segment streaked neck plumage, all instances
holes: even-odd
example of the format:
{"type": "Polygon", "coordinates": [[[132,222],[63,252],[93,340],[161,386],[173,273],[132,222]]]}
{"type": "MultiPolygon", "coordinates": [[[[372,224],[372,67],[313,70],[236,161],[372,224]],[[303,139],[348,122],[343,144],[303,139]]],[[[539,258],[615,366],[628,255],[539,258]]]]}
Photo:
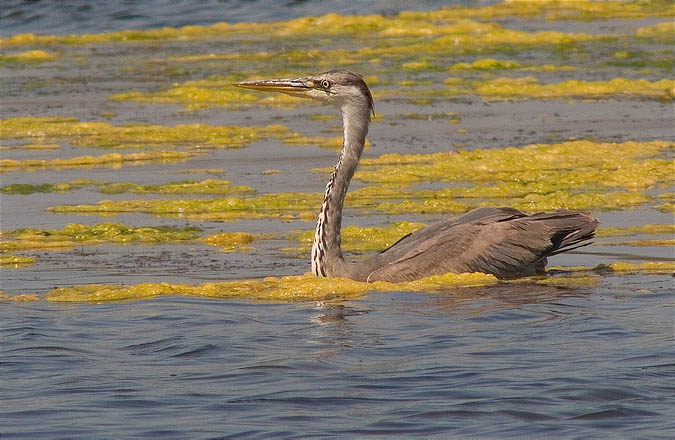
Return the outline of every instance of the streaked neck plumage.
{"type": "Polygon", "coordinates": [[[346,276],[348,272],[348,265],[344,260],[341,250],[341,224],[344,201],[350,182],[358,165],[359,160],[364,147],[369,125],[371,108],[370,103],[365,100],[346,102],[341,108],[344,133],[343,146],[334,169],[327,183],[323,202],[317,220],[311,256],[312,273],[317,276],[346,276]]]}

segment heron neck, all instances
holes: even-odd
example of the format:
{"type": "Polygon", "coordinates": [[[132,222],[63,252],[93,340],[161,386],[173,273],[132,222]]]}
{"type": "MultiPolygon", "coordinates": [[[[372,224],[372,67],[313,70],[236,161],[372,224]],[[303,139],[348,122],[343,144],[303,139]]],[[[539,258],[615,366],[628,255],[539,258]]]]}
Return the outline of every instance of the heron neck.
{"type": "Polygon", "coordinates": [[[339,155],[338,160],[326,186],[325,195],[317,221],[312,252],[312,272],[318,276],[347,276],[347,268],[341,250],[341,228],[343,207],[349,184],[357,167],[364,147],[370,119],[370,108],[366,106],[344,106],[342,110],[344,135],[343,147],[339,155]]]}

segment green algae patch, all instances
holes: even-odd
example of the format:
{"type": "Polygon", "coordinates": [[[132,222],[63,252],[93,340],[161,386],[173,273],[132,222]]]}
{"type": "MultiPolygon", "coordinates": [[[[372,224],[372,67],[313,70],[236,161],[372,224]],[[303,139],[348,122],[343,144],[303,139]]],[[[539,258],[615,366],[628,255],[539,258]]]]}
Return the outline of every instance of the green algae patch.
{"type": "Polygon", "coordinates": [[[37,143],[39,144],[26,144],[20,145],[4,146],[0,146],[0,150],[55,150],[61,148],[61,146],[57,144],[43,144],[37,143]]]}
{"type": "Polygon", "coordinates": [[[53,61],[59,58],[59,54],[47,52],[43,50],[32,50],[30,51],[8,55],[0,55],[0,64],[4,63],[11,64],[34,64],[49,61],[53,61]]]}
{"type": "Polygon", "coordinates": [[[10,295],[3,293],[5,292],[0,291],[0,300],[6,300],[16,302],[31,302],[40,300],[39,296],[34,294],[26,294],[10,295]]]}
{"type": "Polygon", "coordinates": [[[654,206],[654,208],[660,211],[668,213],[675,213],[675,193],[671,192],[666,193],[658,194],[658,198],[665,202],[654,206]]]}
{"type": "Polygon", "coordinates": [[[675,261],[651,261],[638,264],[618,262],[607,264],[601,264],[594,266],[558,266],[550,267],[548,271],[581,272],[588,272],[588,271],[604,273],[605,272],[630,273],[643,273],[670,274],[675,272],[675,261]]]}
{"type": "Polygon", "coordinates": [[[635,272],[658,273],[671,273],[675,272],[675,262],[647,262],[639,264],[635,264],[619,262],[609,264],[605,267],[600,266],[596,266],[595,270],[609,270],[615,272],[635,272]]]}
{"type": "Polygon", "coordinates": [[[491,275],[473,273],[471,274],[449,274],[434,276],[411,282],[397,283],[378,282],[374,283],[364,283],[342,278],[321,278],[306,274],[298,276],[270,277],[260,280],[249,280],[229,281],[196,285],[161,283],[147,283],[130,286],[110,285],[82,285],[69,288],[59,288],[47,293],[45,297],[46,301],[73,302],[90,302],[123,301],[144,299],[167,295],[172,296],[185,296],[228,299],[233,298],[278,302],[299,301],[308,301],[357,298],[374,291],[406,291],[435,293],[448,292],[455,288],[475,287],[496,284],[498,279],[491,275]]]}
{"type": "Polygon", "coordinates": [[[498,78],[481,82],[476,82],[470,85],[475,93],[487,99],[497,100],[524,99],[532,98],[541,99],[576,98],[600,98],[612,96],[625,96],[642,97],[658,99],[672,99],[674,83],[673,79],[666,79],[655,81],[640,79],[615,78],[608,81],[591,81],[569,80],[558,83],[546,84],[539,83],[536,78],[528,76],[520,78],[498,78]]]}
{"type": "Polygon", "coordinates": [[[626,208],[638,206],[649,201],[650,197],[642,193],[636,192],[601,192],[573,193],[565,191],[556,191],[556,192],[544,195],[540,194],[532,194],[520,199],[513,199],[508,202],[509,206],[518,209],[531,212],[542,211],[547,211],[559,209],[597,209],[610,210],[620,208],[626,208]]]}
{"type": "Polygon", "coordinates": [[[199,237],[200,229],[192,227],[183,228],[165,227],[136,227],[115,223],[107,222],[95,225],[75,224],[69,224],[61,229],[47,229],[25,228],[4,233],[0,236],[10,238],[10,240],[0,242],[0,251],[4,252],[18,250],[43,249],[66,250],[77,246],[90,245],[99,245],[108,243],[119,244],[153,244],[190,242],[199,237]]]}
{"type": "Polygon", "coordinates": [[[670,21],[638,28],[635,33],[638,37],[654,39],[660,42],[671,42],[675,41],[675,25],[672,20],[670,21]]]}
{"type": "MultiPolygon", "coordinates": [[[[541,72],[547,72],[568,71],[575,70],[575,68],[570,66],[549,64],[525,66],[515,61],[507,60],[499,60],[492,58],[483,58],[470,63],[461,62],[453,65],[447,70],[450,72],[459,72],[468,71],[472,72],[504,70],[534,71],[541,72]]],[[[449,82],[454,82],[454,79],[449,82]]]]}
{"type": "Polygon", "coordinates": [[[480,59],[472,63],[457,63],[451,66],[449,70],[453,71],[476,70],[480,71],[485,70],[501,70],[516,69],[522,67],[520,63],[514,61],[502,60],[498,60],[491,58],[487,58],[483,59],[480,59]]]}
{"type": "Polygon", "coordinates": [[[599,284],[599,279],[594,276],[557,276],[553,277],[550,276],[546,277],[529,278],[520,280],[514,280],[513,282],[533,281],[537,284],[565,288],[577,288],[592,287],[599,284]]]}
{"type": "Polygon", "coordinates": [[[666,203],[655,205],[654,208],[660,211],[668,213],[675,213],[675,203],[671,202],[666,202],[666,203]]]}
{"type": "Polygon", "coordinates": [[[226,195],[231,194],[250,195],[256,192],[252,187],[245,185],[231,185],[231,181],[220,179],[208,179],[200,181],[179,181],[156,185],[143,185],[127,182],[106,183],[87,179],[78,179],[68,182],[35,185],[27,184],[13,184],[0,187],[0,192],[7,194],[20,194],[25,195],[35,193],[64,193],[83,188],[94,188],[105,194],[120,194],[124,193],[143,194],[211,194],[226,195]]]}
{"type": "Polygon", "coordinates": [[[16,170],[30,170],[51,168],[56,169],[105,166],[110,166],[116,168],[125,165],[137,165],[149,162],[155,162],[166,163],[183,161],[196,155],[195,153],[172,151],[159,151],[157,152],[145,152],[125,154],[115,153],[106,154],[101,156],[81,156],[68,159],[58,159],[46,160],[32,159],[22,160],[4,159],[0,160],[0,172],[16,170]]]}
{"type": "Polygon", "coordinates": [[[675,234],[675,224],[647,224],[647,225],[624,227],[608,227],[598,228],[595,233],[596,237],[606,237],[629,236],[640,234],[648,234],[652,235],[665,234],[675,234]]]}
{"type": "Polygon", "coordinates": [[[623,246],[646,247],[656,247],[660,246],[675,247],[675,239],[671,238],[672,239],[658,239],[638,240],[634,240],[627,242],[605,242],[601,245],[608,246],[623,246]]]}
{"type": "MultiPolygon", "coordinates": [[[[360,227],[352,225],[344,227],[341,232],[342,242],[341,246],[343,251],[359,253],[374,252],[383,250],[391,246],[404,236],[427,225],[415,222],[401,221],[382,227],[360,227]]],[[[291,233],[291,238],[295,239],[304,245],[303,250],[311,246],[314,235],[314,230],[308,230],[306,231],[295,231],[291,233]]]]}
{"type": "Polygon", "coordinates": [[[143,185],[132,183],[109,183],[99,186],[99,192],[106,194],[119,194],[123,193],[146,194],[152,193],[163,194],[216,194],[220,195],[235,194],[253,194],[257,191],[251,187],[246,185],[231,185],[231,181],[220,179],[208,179],[200,181],[180,181],[157,185],[143,185]]]}
{"type": "Polygon", "coordinates": [[[0,255],[0,266],[5,267],[20,268],[29,266],[35,263],[36,259],[33,257],[22,256],[6,255],[0,255]]]}
{"type": "Polygon", "coordinates": [[[265,137],[277,137],[287,134],[287,128],[278,125],[245,127],[231,126],[212,126],[204,124],[183,124],[171,126],[144,124],[133,124],[117,126],[104,122],[85,122],[72,117],[27,117],[6,118],[0,121],[0,138],[31,138],[65,140],[76,146],[95,147],[135,147],[153,145],[182,145],[205,148],[211,147],[228,148],[240,148],[265,137]]]}
{"type": "Polygon", "coordinates": [[[213,246],[221,246],[220,252],[243,252],[252,250],[253,248],[249,245],[257,238],[254,234],[242,232],[228,233],[230,232],[223,232],[221,233],[213,234],[200,239],[200,241],[213,246]]]}
{"type": "Polygon", "coordinates": [[[336,114],[312,114],[308,116],[310,117],[310,119],[314,121],[322,121],[322,122],[335,120],[337,116],[336,114]]]}
{"type": "Polygon", "coordinates": [[[28,184],[13,184],[0,187],[0,191],[4,194],[17,194],[26,195],[36,193],[66,193],[76,189],[100,185],[102,183],[88,179],[77,179],[69,182],[49,184],[40,184],[36,185],[28,184]]]}
{"type": "Polygon", "coordinates": [[[452,207],[453,198],[469,202],[473,206],[480,206],[497,201],[524,210],[545,210],[560,207],[583,209],[593,208],[612,209],[617,207],[638,205],[649,201],[652,197],[640,191],[668,182],[672,179],[672,162],[659,156],[675,148],[675,143],[664,141],[612,143],[599,143],[585,140],[552,144],[536,144],[519,148],[487,149],[442,153],[410,155],[386,154],[374,159],[362,159],[361,170],[355,173],[355,179],[385,186],[399,187],[431,182],[442,182],[474,186],[456,186],[433,191],[395,190],[406,203],[391,208],[404,212],[440,212],[446,210],[450,212],[461,212],[461,206],[452,207]],[[470,200],[481,198],[488,199],[484,202],[470,200]]]}
{"type": "Polygon", "coordinates": [[[452,6],[429,12],[405,11],[398,15],[402,18],[424,18],[428,20],[445,20],[465,18],[490,19],[511,17],[530,18],[540,17],[549,21],[558,20],[579,20],[583,21],[604,20],[611,18],[633,19],[660,16],[668,17],[672,15],[672,9],[667,2],[662,1],[624,0],[606,0],[602,1],[584,0],[506,0],[497,4],[475,8],[460,6],[452,6]]]}
{"type": "Polygon", "coordinates": [[[295,193],[275,193],[255,197],[245,198],[231,197],[215,199],[167,200],[160,199],[150,200],[126,200],[118,201],[104,200],[92,205],[61,205],[48,208],[49,211],[60,213],[91,213],[100,215],[114,213],[139,212],[163,216],[180,217],[186,217],[196,220],[210,220],[229,221],[239,219],[279,218],[284,219],[303,218],[304,213],[311,212],[311,218],[316,217],[314,212],[321,202],[321,194],[295,193]]]}
{"type": "MultiPolygon", "coordinates": [[[[337,137],[306,136],[298,133],[289,133],[278,138],[288,145],[309,145],[338,151],[342,149],[343,145],[343,139],[341,136],[337,137]]],[[[366,140],[364,149],[369,149],[371,145],[370,141],[366,140]]]]}

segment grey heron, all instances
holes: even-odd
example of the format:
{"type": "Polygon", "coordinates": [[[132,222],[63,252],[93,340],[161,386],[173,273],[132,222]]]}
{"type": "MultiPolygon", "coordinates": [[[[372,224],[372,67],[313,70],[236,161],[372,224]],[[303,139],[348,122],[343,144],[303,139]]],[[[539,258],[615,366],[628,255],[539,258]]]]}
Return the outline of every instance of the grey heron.
{"type": "Polygon", "coordinates": [[[343,147],[325,189],[325,195],[318,215],[311,254],[311,267],[314,275],[325,277],[344,277],[360,281],[384,281],[395,282],[416,280],[427,276],[448,273],[480,272],[493,274],[499,278],[510,278],[544,273],[548,257],[588,244],[599,221],[587,211],[565,210],[527,215],[513,208],[478,208],[458,217],[443,219],[405,236],[389,248],[360,262],[345,261],[341,249],[341,230],[343,206],[348,187],[358,165],[365,143],[374,106],[372,95],[361,75],[347,70],[332,70],[318,75],[289,79],[273,79],[238,82],[236,86],[254,90],[280,92],[295,96],[313,99],[338,107],[342,113],[344,134],[343,147]]]}

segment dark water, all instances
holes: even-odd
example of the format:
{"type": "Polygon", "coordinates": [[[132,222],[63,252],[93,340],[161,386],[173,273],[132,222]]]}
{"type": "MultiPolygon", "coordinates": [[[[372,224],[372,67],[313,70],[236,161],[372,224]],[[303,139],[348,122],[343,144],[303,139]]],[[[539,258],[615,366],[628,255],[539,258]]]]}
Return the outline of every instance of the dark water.
{"type": "Polygon", "coordinates": [[[348,303],[279,305],[169,298],[138,302],[94,305],[29,304],[11,307],[12,314],[3,314],[1,358],[3,411],[0,416],[3,438],[123,437],[128,438],[297,437],[391,435],[423,437],[534,438],[669,438],[673,432],[673,393],[672,296],[664,286],[649,293],[636,293],[637,284],[648,288],[649,280],[607,279],[608,288],[597,292],[540,287],[478,290],[467,296],[429,295],[410,293],[376,294],[348,303]]]}
{"type": "MultiPolygon", "coordinates": [[[[675,435],[675,368],[673,278],[669,275],[602,275],[596,285],[559,287],[519,283],[433,294],[406,292],[373,293],[356,300],[283,304],[167,297],[142,301],[102,304],[0,303],[0,438],[211,438],[403,436],[433,438],[670,438],[675,435]]],[[[222,73],[223,65],[206,65],[175,78],[150,70],[127,74],[120,66],[144,66],[145,58],[224,51],[220,40],[146,45],[62,48],[65,57],[54,66],[4,69],[0,117],[54,115],[101,121],[103,111],[118,113],[111,124],[142,122],[170,125],[199,122],[212,125],[281,124],[308,135],[336,136],[308,123],[308,115],[319,112],[316,107],[287,110],[256,108],[238,112],[217,108],[190,113],[172,107],[110,102],[109,93],[160,88],[175,82],[222,73]],[[86,55],[88,64],[69,64],[86,55]]],[[[468,98],[423,109],[397,100],[376,103],[386,122],[372,125],[370,158],[386,152],[411,153],[445,151],[460,143],[468,148],[548,142],[586,136],[614,141],[672,139],[672,103],[623,99],[594,102],[538,101],[487,103],[468,98]],[[458,112],[469,135],[461,138],[447,121],[406,120],[400,116],[406,112],[458,112]]],[[[289,241],[261,242],[252,253],[220,254],[204,245],[103,246],[65,252],[33,252],[39,261],[28,269],[0,269],[0,288],[8,293],[43,293],[57,287],[88,283],[198,282],[303,273],[308,262],[279,253],[289,241]]],[[[0,8],[0,36],[18,33],[64,34],[241,21],[266,21],[327,13],[392,13],[402,9],[433,9],[448,2],[425,1],[253,2],[38,2],[6,1],[0,8]]],[[[223,166],[233,184],[249,184],[262,193],[284,191],[322,191],[325,176],[309,170],[332,165],[336,152],[309,147],[290,148],[268,140],[237,150],[216,150],[182,164],[4,173],[1,184],[62,182],[82,178],[150,184],[185,178],[166,173],[183,169],[223,166]],[[261,170],[276,168],[282,173],[262,178],[261,170]]],[[[70,222],[99,223],[107,218],[49,215],[44,209],[55,204],[88,203],[116,197],[83,190],[64,194],[1,195],[0,230],[24,227],[59,228],[70,222]]],[[[594,246],[581,253],[557,256],[552,264],[575,265],[673,259],[672,249],[594,246]]],[[[205,235],[222,231],[275,232],[309,228],[308,223],[265,220],[199,224],[205,235]]],[[[649,208],[597,213],[604,227],[669,222],[673,217],[649,208]]],[[[104,154],[105,150],[65,146],[55,151],[2,151],[3,157],[25,159],[104,154]]],[[[603,79],[616,75],[661,78],[663,72],[614,72],[593,68],[572,73],[552,73],[549,81],[574,78],[603,79]]],[[[186,221],[131,214],[113,219],[127,224],[184,226],[186,221]]],[[[362,216],[346,212],[346,223],[379,225],[403,219],[429,221],[429,217],[362,216]]],[[[545,28],[548,22],[516,20],[517,25],[545,28]]],[[[596,23],[570,23],[591,34],[596,23]]],[[[622,22],[607,22],[605,28],[632,26],[622,22]]],[[[234,47],[226,50],[254,51],[262,48],[234,47]]],[[[524,56],[541,62],[535,51],[524,56]]],[[[273,42],[261,50],[278,50],[273,42]]],[[[465,2],[478,6],[494,2],[465,2]]]]}

